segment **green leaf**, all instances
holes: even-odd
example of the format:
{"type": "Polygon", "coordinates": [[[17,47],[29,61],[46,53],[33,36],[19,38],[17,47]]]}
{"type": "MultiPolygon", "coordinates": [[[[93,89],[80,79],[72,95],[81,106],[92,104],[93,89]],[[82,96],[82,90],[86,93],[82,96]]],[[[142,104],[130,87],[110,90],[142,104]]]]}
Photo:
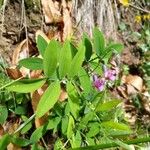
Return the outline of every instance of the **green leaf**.
{"type": "Polygon", "coordinates": [[[75,136],[73,134],[71,141],[71,147],[74,148],[82,146],[81,145],[81,141],[82,139],[79,131],[78,130],[75,136]]]}
{"type": "Polygon", "coordinates": [[[37,47],[41,55],[44,56],[45,51],[48,44],[46,40],[40,35],[38,35],[37,40],[37,47]]]}
{"type": "Polygon", "coordinates": [[[84,60],[85,52],[85,48],[83,44],[81,43],[79,46],[78,51],[74,57],[72,61],[70,67],[71,65],[69,73],[69,77],[74,77],[76,74],[77,76],[80,69],[81,65],[82,67],[82,63],[84,60]]]}
{"type": "Polygon", "coordinates": [[[13,137],[11,142],[16,145],[21,146],[19,147],[24,147],[31,144],[31,141],[27,139],[17,137],[13,137]]]}
{"type": "Polygon", "coordinates": [[[88,94],[91,90],[92,89],[90,77],[89,76],[83,67],[80,67],[79,74],[79,78],[82,89],[83,87],[83,92],[88,94]]]}
{"type": "Polygon", "coordinates": [[[8,116],[8,111],[6,106],[4,105],[0,105],[0,124],[2,125],[6,120],[8,116]]]}
{"type": "Polygon", "coordinates": [[[70,114],[69,119],[69,121],[67,131],[67,138],[70,139],[72,137],[74,128],[75,126],[74,120],[72,116],[70,114]]]}
{"type": "Polygon", "coordinates": [[[54,73],[56,70],[57,65],[58,61],[58,55],[60,47],[59,43],[57,41],[53,40],[51,40],[48,45],[45,51],[44,56],[43,64],[44,66],[44,73],[47,77],[51,77],[54,73]]]}
{"type": "Polygon", "coordinates": [[[26,58],[19,61],[19,65],[20,65],[28,69],[33,70],[42,70],[43,68],[43,60],[41,58],[37,58],[36,57],[32,58],[26,58]]]}
{"type": "Polygon", "coordinates": [[[31,150],[46,150],[44,148],[36,143],[32,145],[31,150]]]}
{"type": "Polygon", "coordinates": [[[108,51],[115,51],[120,52],[124,49],[124,45],[122,44],[116,43],[118,44],[112,44],[105,48],[106,53],[108,51]]]}
{"type": "MultiPolygon", "coordinates": [[[[24,126],[21,131],[21,134],[25,134],[26,133],[30,130],[32,126],[32,122],[30,122],[24,126]]],[[[22,119],[24,122],[28,120],[29,119],[25,116],[22,116],[22,119]]]]}
{"type": "Polygon", "coordinates": [[[25,107],[23,106],[17,106],[15,109],[15,114],[22,115],[26,114],[27,111],[25,107]]]}
{"type": "Polygon", "coordinates": [[[62,49],[61,50],[59,60],[59,72],[60,78],[62,78],[66,75],[67,75],[70,69],[70,66],[72,58],[71,46],[69,41],[66,41],[64,44],[62,49]]]}
{"type": "Polygon", "coordinates": [[[57,138],[57,139],[54,145],[54,150],[64,150],[66,149],[62,147],[65,146],[63,144],[61,140],[62,139],[57,138]]]}
{"type": "Polygon", "coordinates": [[[48,111],[52,108],[53,108],[54,105],[57,101],[59,97],[60,91],[60,83],[56,81],[56,82],[51,83],[50,85],[46,90],[42,96],[39,103],[37,107],[36,113],[37,117],[41,117],[48,111]]]}
{"type": "Polygon", "coordinates": [[[86,128],[88,123],[92,118],[93,120],[94,114],[94,112],[91,112],[91,111],[85,115],[81,120],[79,126],[79,130],[82,129],[86,128]]]}
{"type": "Polygon", "coordinates": [[[75,88],[72,84],[72,83],[69,82],[67,85],[67,92],[69,95],[68,101],[70,108],[70,110],[75,119],[78,117],[80,108],[79,97],[78,98],[77,93],[75,88]]]}
{"type": "Polygon", "coordinates": [[[68,116],[66,116],[62,118],[61,126],[61,130],[64,135],[66,135],[67,131],[68,124],[69,120],[68,116]]]}
{"type": "Polygon", "coordinates": [[[32,134],[30,138],[31,142],[34,143],[38,142],[41,137],[46,133],[46,125],[42,125],[44,126],[41,126],[35,130],[32,134]]]}
{"type": "Polygon", "coordinates": [[[86,137],[93,137],[97,135],[100,131],[100,126],[98,122],[94,122],[89,125],[87,126],[90,128],[88,132],[86,133],[86,137]]]}
{"type": "Polygon", "coordinates": [[[112,128],[118,130],[123,130],[130,131],[129,125],[128,127],[126,124],[110,121],[105,121],[107,122],[102,122],[101,125],[106,128],[112,128]]]}
{"type": "Polygon", "coordinates": [[[7,134],[5,134],[5,136],[4,134],[0,140],[0,148],[1,150],[5,150],[7,147],[7,146],[11,141],[11,135],[7,134]]]}
{"type": "Polygon", "coordinates": [[[54,118],[50,118],[50,120],[49,120],[46,128],[48,129],[46,130],[54,129],[54,134],[56,132],[58,124],[60,123],[61,119],[60,117],[56,117],[54,118]]]}
{"type": "Polygon", "coordinates": [[[20,93],[28,93],[33,92],[39,88],[42,87],[43,84],[45,83],[46,79],[24,79],[14,82],[10,85],[6,87],[7,90],[20,93]]]}
{"type": "Polygon", "coordinates": [[[86,137],[86,143],[89,145],[95,145],[95,141],[94,138],[92,138],[86,137]]]}
{"type": "MultiPolygon", "coordinates": [[[[70,45],[72,57],[73,58],[76,54],[78,50],[77,49],[71,42],[70,45]]],[[[61,56],[60,55],[60,57],[61,57],[61,56]]]]}
{"type": "Polygon", "coordinates": [[[92,53],[92,44],[87,34],[84,34],[83,37],[83,42],[85,46],[85,57],[87,61],[90,60],[92,53]]]}
{"type": "Polygon", "coordinates": [[[102,33],[98,28],[94,28],[93,33],[94,46],[96,53],[98,56],[102,56],[104,52],[105,45],[105,41],[104,37],[102,33]]]}
{"type": "Polygon", "coordinates": [[[96,111],[109,111],[116,107],[120,102],[121,104],[121,101],[119,100],[112,100],[107,102],[106,102],[102,104],[99,104],[97,108],[96,107],[96,111]]]}

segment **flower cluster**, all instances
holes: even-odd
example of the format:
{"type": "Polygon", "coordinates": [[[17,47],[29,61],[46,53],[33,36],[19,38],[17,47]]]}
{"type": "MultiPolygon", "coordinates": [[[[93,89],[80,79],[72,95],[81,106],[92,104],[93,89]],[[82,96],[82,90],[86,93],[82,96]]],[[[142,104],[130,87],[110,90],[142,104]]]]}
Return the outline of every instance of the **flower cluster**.
{"type": "Polygon", "coordinates": [[[96,75],[93,75],[93,84],[95,88],[99,91],[102,91],[104,88],[108,80],[109,81],[114,81],[116,78],[117,74],[116,70],[111,69],[107,69],[104,65],[104,76],[105,77],[101,78],[96,75]]]}

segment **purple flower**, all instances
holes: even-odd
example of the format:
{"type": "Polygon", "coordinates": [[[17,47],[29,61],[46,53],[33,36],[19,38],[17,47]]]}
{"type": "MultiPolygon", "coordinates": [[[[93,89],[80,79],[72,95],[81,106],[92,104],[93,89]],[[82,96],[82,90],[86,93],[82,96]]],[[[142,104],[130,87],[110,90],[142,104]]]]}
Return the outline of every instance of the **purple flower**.
{"type": "Polygon", "coordinates": [[[116,75],[117,75],[115,70],[109,69],[108,70],[105,66],[104,69],[104,75],[106,79],[113,81],[116,79],[116,75]]]}
{"type": "Polygon", "coordinates": [[[93,75],[93,84],[96,89],[100,91],[102,91],[104,89],[105,83],[105,79],[103,78],[98,78],[98,76],[97,75],[93,75]]]}

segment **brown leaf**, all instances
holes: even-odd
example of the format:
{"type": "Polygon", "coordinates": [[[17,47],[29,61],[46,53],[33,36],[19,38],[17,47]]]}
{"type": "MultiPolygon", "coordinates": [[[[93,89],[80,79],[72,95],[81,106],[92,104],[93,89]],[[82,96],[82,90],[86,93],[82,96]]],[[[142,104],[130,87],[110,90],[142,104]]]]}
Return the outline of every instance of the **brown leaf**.
{"type": "Polygon", "coordinates": [[[132,95],[137,94],[137,90],[131,85],[127,85],[129,84],[125,85],[127,86],[127,93],[128,95],[132,95]]]}
{"type": "Polygon", "coordinates": [[[142,92],[143,86],[143,80],[140,76],[134,75],[128,75],[127,77],[126,75],[125,83],[131,85],[140,92],[142,92]]]}
{"type": "Polygon", "coordinates": [[[4,127],[3,129],[2,125],[0,125],[0,138],[3,136],[4,132],[4,127]]]}
{"type": "MultiPolygon", "coordinates": [[[[41,97],[46,89],[47,89],[48,85],[46,84],[45,83],[42,87],[42,88],[39,89],[33,93],[31,97],[33,98],[31,98],[32,100],[31,101],[33,110],[35,113],[38,104],[41,98],[41,97]]],[[[43,125],[47,120],[48,114],[45,114],[44,116],[40,118],[36,118],[35,120],[35,124],[36,128],[37,128],[43,125]]]]}
{"type": "Polygon", "coordinates": [[[61,92],[59,98],[60,101],[62,102],[68,98],[68,95],[65,89],[63,88],[61,88],[61,92]]]}
{"type": "Polygon", "coordinates": [[[38,78],[42,77],[42,70],[34,70],[30,72],[30,77],[33,78],[38,78]]]}
{"type": "Polygon", "coordinates": [[[21,77],[23,77],[23,76],[19,69],[15,68],[6,68],[6,71],[8,75],[10,78],[15,80],[21,77]]]}
{"type": "Polygon", "coordinates": [[[21,148],[16,145],[12,143],[11,143],[7,146],[7,150],[21,150],[21,148]]]}
{"type": "Polygon", "coordinates": [[[26,39],[22,41],[15,49],[13,53],[12,60],[12,65],[15,66],[17,65],[19,60],[25,58],[27,58],[29,55],[28,43],[27,39],[26,39]]]}
{"type": "Polygon", "coordinates": [[[120,87],[117,87],[117,90],[121,96],[122,96],[126,99],[128,99],[128,96],[126,92],[125,93],[126,89],[126,88],[122,86],[118,86],[120,87]]]}

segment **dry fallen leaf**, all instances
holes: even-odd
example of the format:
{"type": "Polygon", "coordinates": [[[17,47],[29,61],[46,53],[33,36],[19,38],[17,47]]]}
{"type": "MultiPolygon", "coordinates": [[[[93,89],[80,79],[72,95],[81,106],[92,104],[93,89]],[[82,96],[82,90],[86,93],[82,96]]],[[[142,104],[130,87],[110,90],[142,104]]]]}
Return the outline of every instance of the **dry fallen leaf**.
{"type": "Polygon", "coordinates": [[[19,60],[25,58],[29,57],[29,53],[28,44],[29,41],[26,39],[22,41],[15,49],[13,53],[12,60],[12,65],[15,66],[17,65],[19,60]]]}
{"type": "Polygon", "coordinates": [[[20,70],[16,68],[12,67],[8,68],[6,68],[6,71],[7,73],[10,78],[15,80],[23,76],[20,70]]]}
{"type": "Polygon", "coordinates": [[[129,84],[125,85],[127,86],[127,91],[126,89],[128,96],[137,94],[137,90],[131,85],[127,85],[129,84]]]}
{"type": "Polygon", "coordinates": [[[63,88],[61,88],[61,92],[59,98],[60,101],[62,102],[68,98],[68,95],[65,89],[63,88]]]}
{"type": "Polygon", "coordinates": [[[131,85],[137,90],[140,92],[142,92],[143,86],[143,80],[140,76],[134,75],[130,75],[126,76],[125,82],[126,84],[131,85]]]}
{"type": "Polygon", "coordinates": [[[7,150],[21,150],[21,148],[16,145],[12,143],[11,143],[7,146],[7,150]]]}
{"type": "Polygon", "coordinates": [[[2,125],[0,125],[0,139],[4,134],[4,130],[2,125]]]}
{"type": "MultiPolygon", "coordinates": [[[[46,84],[45,84],[42,86],[43,87],[37,90],[31,95],[31,99],[33,99],[31,101],[33,110],[35,113],[38,104],[41,98],[41,97],[46,89],[47,89],[48,85],[46,84]]],[[[44,116],[40,118],[36,118],[35,120],[35,124],[36,128],[37,128],[43,125],[47,120],[48,114],[45,114],[44,116]]]]}

